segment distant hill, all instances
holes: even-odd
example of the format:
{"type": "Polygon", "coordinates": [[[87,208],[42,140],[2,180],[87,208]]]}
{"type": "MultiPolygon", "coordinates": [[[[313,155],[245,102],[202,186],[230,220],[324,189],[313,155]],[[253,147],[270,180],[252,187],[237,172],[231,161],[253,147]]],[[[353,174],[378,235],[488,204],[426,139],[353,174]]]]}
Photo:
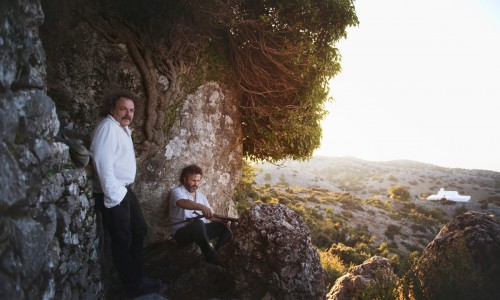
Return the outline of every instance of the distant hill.
{"type": "Polygon", "coordinates": [[[448,168],[407,160],[402,160],[383,162],[376,162],[363,160],[351,157],[314,157],[305,162],[293,161],[287,161],[277,165],[266,163],[256,165],[257,173],[255,180],[257,184],[268,184],[286,183],[291,186],[310,187],[319,187],[328,189],[332,191],[346,191],[363,199],[369,196],[387,194],[387,190],[390,186],[399,185],[409,187],[412,198],[419,199],[428,195],[436,194],[441,187],[447,190],[456,190],[462,195],[471,195],[471,203],[477,203],[490,197],[500,196],[500,173],[492,171],[448,168]]]}
{"type": "Polygon", "coordinates": [[[305,216],[313,236],[313,240],[320,246],[326,247],[332,240],[355,244],[353,237],[365,236],[364,242],[375,248],[383,242],[389,242],[392,248],[406,252],[424,248],[436,235],[445,224],[464,211],[476,211],[500,216],[500,172],[481,170],[453,169],[412,161],[373,162],[350,157],[314,157],[305,162],[289,161],[276,165],[268,163],[256,164],[255,188],[259,195],[252,199],[272,203],[280,203],[288,205],[305,216]],[[466,203],[435,201],[425,200],[428,195],[437,193],[440,188],[457,191],[462,195],[471,195],[471,200],[466,203]],[[388,188],[392,186],[406,186],[410,192],[411,198],[409,203],[397,203],[388,198],[388,188]]]}

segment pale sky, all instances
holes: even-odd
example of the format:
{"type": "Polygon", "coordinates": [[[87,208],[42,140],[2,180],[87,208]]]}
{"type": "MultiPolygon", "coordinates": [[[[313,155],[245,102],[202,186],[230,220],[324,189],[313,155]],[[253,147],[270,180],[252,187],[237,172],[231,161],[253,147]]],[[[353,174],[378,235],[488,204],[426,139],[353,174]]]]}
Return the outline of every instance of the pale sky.
{"type": "Polygon", "coordinates": [[[324,121],[322,146],[314,155],[333,156],[352,156],[367,160],[382,161],[401,159],[413,160],[448,167],[500,171],[500,0],[356,0],[355,5],[360,25],[349,29],[348,38],[337,45],[342,55],[342,73],[331,81],[331,94],[335,101],[327,105],[330,113],[324,121]]]}

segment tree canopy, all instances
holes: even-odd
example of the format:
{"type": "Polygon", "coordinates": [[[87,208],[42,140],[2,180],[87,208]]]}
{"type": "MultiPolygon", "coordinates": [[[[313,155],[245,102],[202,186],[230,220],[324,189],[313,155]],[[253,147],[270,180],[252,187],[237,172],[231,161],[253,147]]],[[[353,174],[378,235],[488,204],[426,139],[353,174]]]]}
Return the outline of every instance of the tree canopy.
{"type": "Polygon", "coordinates": [[[392,186],[388,188],[389,197],[397,201],[404,202],[409,202],[411,198],[411,195],[407,187],[403,186],[392,186]]]}
{"type": "Polygon", "coordinates": [[[142,70],[150,105],[146,122],[145,143],[158,144],[162,142],[161,132],[153,130],[165,119],[166,110],[174,106],[183,89],[188,92],[187,85],[208,80],[222,81],[237,92],[243,117],[244,155],[253,160],[305,159],[311,156],[314,150],[319,147],[322,133],[320,122],[326,114],[324,103],[329,100],[328,80],[340,72],[340,55],[334,43],[346,37],[346,27],[358,25],[353,0],[203,0],[181,1],[141,0],[79,0],[93,5],[94,9],[87,17],[92,24],[109,24],[101,31],[117,42],[121,39],[135,54],[134,58],[142,70]],[[155,72],[148,72],[146,68],[154,66],[170,80],[174,89],[166,97],[154,92],[155,72]]]}
{"type": "Polygon", "coordinates": [[[324,105],[328,98],[328,80],[340,71],[340,55],[334,45],[336,41],[346,37],[346,27],[358,24],[353,2],[349,0],[299,0],[295,1],[242,1],[228,18],[227,27],[230,60],[237,88],[242,93],[241,106],[244,118],[244,131],[245,137],[244,152],[250,159],[274,161],[287,158],[302,159],[310,157],[314,149],[319,147],[322,133],[320,122],[325,115],[324,105]]]}

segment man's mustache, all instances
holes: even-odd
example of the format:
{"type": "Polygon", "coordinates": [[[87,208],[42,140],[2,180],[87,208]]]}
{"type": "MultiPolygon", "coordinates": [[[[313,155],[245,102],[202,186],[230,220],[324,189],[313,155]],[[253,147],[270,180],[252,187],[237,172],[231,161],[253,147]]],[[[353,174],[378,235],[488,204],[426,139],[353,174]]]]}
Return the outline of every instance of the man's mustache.
{"type": "Polygon", "coordinates": [[[123,119],[121,120],[127,120],[131,121],[130,117],[126,116],[125,116],[121,118],[123,119]]]}

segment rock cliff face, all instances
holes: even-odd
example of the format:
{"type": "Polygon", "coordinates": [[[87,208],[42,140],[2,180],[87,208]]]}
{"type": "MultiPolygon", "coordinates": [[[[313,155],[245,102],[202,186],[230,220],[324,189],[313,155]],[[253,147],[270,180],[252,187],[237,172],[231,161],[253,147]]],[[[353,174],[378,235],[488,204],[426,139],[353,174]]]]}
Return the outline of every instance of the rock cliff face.
{"type": "Polygon", "coordinates": [[[242,154],[242,146],[240,122],[237,108],[234,97],[229,96],[215,83],[208,83],[201,87],[193,94],[188,96],[180,109],[180,116],[171,129],[170,140],[165,146],[162,152],[150,160],[145,162],[134,185],[150,228],[150,240],[154,242],[165,240],[169,235],[167,212],[164,208],[168,207],[168,194],[171,189],[179,184],[179,178],[181,169],[188,164],[195,163],[201,166],[204,172],[202,183],[200,190],[206,195],[215,211],[223,215],[236,216],[237,212],[231,199],[234,188],[241,176],[242,154]]]}
{"type": "MultiPolygon", "coordinates": [[[[204,175],[200,190],[205,193],[217,213],[235,216],[236,211],[231,199],[234,188],[241,176],[242,154],[242,137],[241,120],[236,97],[216,83],[210,82],[193,88],[193,92],[182,97],[172,108],[161,123],[154,126],[159,130],[164,130],[165,138],[154,153],[140,160],[134,188],[150,228],[146,244],[165,240],[169,235],[166,205],[169,191],[178,184],[181,169],[188,164],[195,163],[203,167],[204,175]]],[[[147,116],[147,89],[144,84],[145,79],[137,66],[129,49],[125,44],[112,42],[71,9],[67,1],[57,0],[44,0],[43,7],[46,17],[42,30],[42,39],[47,56],[48,94],[54,98],[61,121],[61,130],[67,134],[77,136],[89,143],[91,134],[99,119],[99,109],[102,97],[111,87],[129,90],[139,95],[141,99],[137,104],[132,126],[134,129],[133,138],[136,145],[137,156],[141,154],[145,137],[144,127],[147,116]]],[[[155,87],[159,95],[169,93],[179,82],[173,82],[161,74],[160,70],[151,67],[150,71],[157,80],[155,87]]],[[[184,78],[184,84],[188,86],[193,85],[194,79],[184,78]]]]}
{"type": "Polygon", "coordinates": [[[493,216],[475,212],[468,212],[461,215],[443,227],[434,240],[427,246],[417,264],[414,275],[415,282],[419,288],[415,293],[417,297],[422,297],[426,299],[500,299],[500,254],[500,220],[493,216]]]}
{"type": "Polygon", "coordinates": [[[103,294],[99,256],[100,242],[86,171],[73,166],[69,158],[68,146],[53,141],[60,127],[54,103],[46,94],[45,54],[37,30],[45,18],[39,1],[26,0],[9,0],[0,2],[0,49],[0,161],[0,254],[0,299],[100,298],[103,294]]]}
{"type": "MultiPolygon", "coordinates": [[[[0,174],[0,299],[85,299],[104,298],[111,267],[104,249],[105,240],[99,216],[95,213],[90,180],[91,168],[79,168],[71,161],[67,145],[56,141],[56,136],[62,132],[84,140],[88,144],[91,132],[98,120],[99,101],[106,89],[120,87],[144,96],[144,89],[141,76],[124,44],[111,44],[83,21],[73,15],[66,1],[46,0],[8,0],[0,2],[0,174]]],[[[141,161],[135,186],[150,227],[149,244],[168,237],[166,212],[163,208],[170,188],[176,185],[181,168],[189,163],[199,163],[205,170],[203,191],[207,194],[217,212],[230,215],[236,214],[230,198],[241,173],[242,154],[241,123],[235,96],[215,83],[200,85],[182,100],[172,119],[166,140],[153,155],[141,161]]],[[[144,98],[137,104],[134,139],[139,149],[144,134],[140,132],[144,122],[144,98]]],[[[166,91],[170,83],[160,75],[157,86],[159,91],[166,91]]]]}

